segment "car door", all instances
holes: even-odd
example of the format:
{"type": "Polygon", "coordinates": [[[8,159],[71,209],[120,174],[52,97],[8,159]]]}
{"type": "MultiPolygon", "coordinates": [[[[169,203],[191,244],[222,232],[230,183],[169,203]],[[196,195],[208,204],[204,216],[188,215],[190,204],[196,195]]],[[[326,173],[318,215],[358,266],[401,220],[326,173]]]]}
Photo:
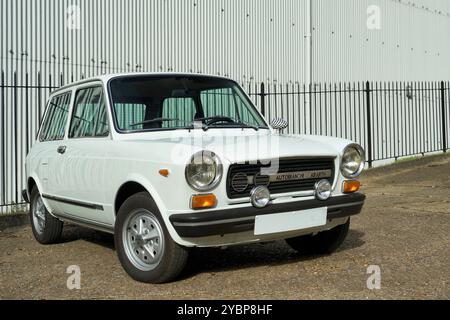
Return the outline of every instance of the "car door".
{"type": "Polygon", "coordinates": [[[105,189],[108,180],[105,174],[105,157],[112,142],[109,129],[109,118],[105,101],[105,97],[101,83],[93,83],[76,89],[67,140],[63,141],[64,155],[58,171],[58,195],[62,200],[60,205],[65,216],[83,222],[108,227],[113,226],[113,217],[105,213],[110,206],[105,205],[105,189]]]}
{"type": "Polygon", "coordinates": [[[54,96],[49,101],[38,138],[39,141],[33,149],[33,161],[37,163],[38,169],[37,169],[40,182],[40,192],[47,203],[52,213],[59,213],[61,209],[57,200],[56,202],[53,196],[56,192],[57,188],[56,183],[56,176],[54,173],[58,171],[61,158],[61,154],[58,152],[60,145],[64,143],[66,129],[67,125],[72,92],[68,91],[54,96]]]}

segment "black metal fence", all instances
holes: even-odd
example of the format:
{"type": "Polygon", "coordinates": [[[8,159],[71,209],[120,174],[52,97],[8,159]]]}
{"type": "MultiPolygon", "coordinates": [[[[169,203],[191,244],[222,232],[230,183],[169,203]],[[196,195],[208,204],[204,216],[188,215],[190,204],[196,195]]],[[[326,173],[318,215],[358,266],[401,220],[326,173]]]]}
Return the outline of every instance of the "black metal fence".
{"type": "MultiPolygon", "coordinates": [[[[448,148],[450,115],[450,82],[353,82],[351,83],[322,83],[307,85],[295,83],[284,84],[270,83],[248,83],[242,85],[268,120],[280,117],[288,120],[290,125],[285,132],[291,134],[307,134],[331,136],[349,139],[359,143],[365,148],[367,161],[370,166],[377,161],[442,151],[446,152],[448,148]]],[[[1,72],[0,95],[0,214],[14,210],[20,210],[24,205],[20,191],[24,188],[25,182],[24,162],[26,155],[34,142],[49,93],[63,84],[64,75],[42,77],[39,72],[20,76],[16,73],[8,74],[1,72]]]]}
{"type": "Polygon", "coordinates": [[[366,158],[369,166],[379,161],[443,151],[448,151],[450,112],[450,82],[363,82],[341,83],[321,83],[308,85],[292,84],[269,84],[247,85],[246,89],[268,120],[279,117],[289,120],[290,125],[286,133],[322,135],[344,138],[360,143],[366,149],[366,158]]]}

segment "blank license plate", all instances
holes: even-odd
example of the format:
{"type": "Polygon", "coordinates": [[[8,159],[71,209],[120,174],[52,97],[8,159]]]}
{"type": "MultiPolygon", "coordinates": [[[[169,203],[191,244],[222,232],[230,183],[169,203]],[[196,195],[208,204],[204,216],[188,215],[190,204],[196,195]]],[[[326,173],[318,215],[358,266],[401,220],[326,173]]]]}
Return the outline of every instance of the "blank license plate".
{"type": "Polygon", "coordinates": [[[327,219],[327,207],[300,211],[259,216],[256,216],[255,221],[255,226],[254,235],[261,235],[279,233],[299,230],[317,227],[326,225],[327,219]]]}

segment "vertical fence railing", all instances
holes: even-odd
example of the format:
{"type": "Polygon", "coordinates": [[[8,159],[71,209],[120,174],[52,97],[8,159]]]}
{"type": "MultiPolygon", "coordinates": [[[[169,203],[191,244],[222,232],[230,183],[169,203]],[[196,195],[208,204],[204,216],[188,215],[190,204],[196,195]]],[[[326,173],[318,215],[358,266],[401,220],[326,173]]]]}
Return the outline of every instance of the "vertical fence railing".
{"type": "MultiPolygon", "coordinates": [[[[289,126],[284,133],[295,134],[314,134],[345,138],[361,144],[366,149],[366,159],[369,166],[378,161],[448,150],[450,138],[449,126],[450,122],[450,82],[361,82],[305,84],[295,83],[282,84],[278,83],[245,83],[243,87],[265,117],[269,120],[280,117],[289,121],[289,126]]],[[[17,73],[7,74],[2,70],[0,84],[0,214],[26,208],[20,192],[25,186],[24,160],[34,142],[49,92],[64,84],[64,74],[43,76],[39,73],[19,75],[17,73]]]]}
{"type": "Polygon", "coordinates": [[[45,103],[49,93],[62,84],[52,85],[51,82],[47,83],[42,83],[40,73],[31,75],[27,73],[23,75],[15,73],[7,74],[2,70],[0,84],[0,202],[0,214],[26,210],[26,205],[23,200],[21,194],[21,190],[25,188],[25,169],[24,167],[25,159],[35,139],[43,112],[45,103]]]}
{"type": "Polygon", "coordinates": [[[448,82],[361,82],[359,83],[321,83],[308,85],[285,85],[261,83],[259,92],[249,92],[255,103],[259,104],[260,110],[269,121],[274,118],[283,117],[291,124],[285,133],[304,134],[315,134],[345,138],[361,144],[366,149],[366,161],[370,167],[374,162],[442,151],[447,153],[449,140],[449,118],[450,98],[448,82]]]}
{"type": "Polygon", "coordinates": [[[447,138],[448,125],[446,111],[446,100],[447,102],[446,95],[446,89],[447,91],[446,85],[444,81],[443,80],[440,84],[441,107],[441,120],[442,134],[442,138],[443,152],[447,152],[448,148],[448,136],[447,138]]]}
{"type": "Polygon", "coordinates": [[[367,145],[366,149],[367,155],[367,160],[369,167],[371,167],[373,162],[373,157],[372,153],[373,151],[372,146],[373,148],[372,141],[373,143],[372,136],[372,121],[371,100],[372,88],[371,90],[370,82],[366,82],[365,90],[366,100],[366,114],[367,136],[367,145]]]}

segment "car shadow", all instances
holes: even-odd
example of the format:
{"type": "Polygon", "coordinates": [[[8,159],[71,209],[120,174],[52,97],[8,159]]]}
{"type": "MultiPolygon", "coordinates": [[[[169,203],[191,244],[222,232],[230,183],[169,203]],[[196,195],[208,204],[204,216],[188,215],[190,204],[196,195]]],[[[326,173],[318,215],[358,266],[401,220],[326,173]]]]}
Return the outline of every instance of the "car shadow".
{"type": "MultiPolygon", "coordinates": [[[[292,250],[283,240],[270,243],[262,244],[255,244],[229,247],[225,249],[215,248],[199,248],[191,251],[188,264],[180,279],[187,279],[199,274],[207,272],[214,273],[264,266],[277,266],[318,259],[322,256],[318,255],[310,255],[292,250]]],[[[345,241],[335,253],[336,254],[361,247],[366,243],[363,239],[365,233],[358,230],[350,230],[348,235],[345,241]]]]}
{"type": "Polygon", "coordinates": [[[65,224],[64,227],[62,236],[61,243],[68,243],[80,240],[82,240],[97,244],[109,249],[115,249],[114,242],[114,235],[110,234],[74,225],[69,224],[65,224]]]}
{"type": "MultiPolygon", "coordinates": [[[[322,256],[318,255],[309,255],[304,253],[300,253],[292,249],[283,241],[277,241],[268,243],[231,246],[225,249],[217,248],[198,248],[191,250],[187,265],[179,280],[187,279],[202,273],[217,273],[235,270],[264,266],[277,266],[318,259],[322,256]]],[[[65,225],[62,239],[62,243],[67,243],[81,240],[90,242],[115,251],[113,235],[73,225],[65,225]]],[[[365,233],[358,230],[349,230],[347,238],[335,254],[358,248],[365,244],[363,238],[365,233]]]]}
{"type": "Polygon", "coordinates": [[[336,250],[336,254],[337,253],[358,248],[364,245],[366,243],[365,242],[362,238],[364,237],[365,233],[359,230],[354,230],[350,229],[346,239],[342,245],[336,250]]]}

